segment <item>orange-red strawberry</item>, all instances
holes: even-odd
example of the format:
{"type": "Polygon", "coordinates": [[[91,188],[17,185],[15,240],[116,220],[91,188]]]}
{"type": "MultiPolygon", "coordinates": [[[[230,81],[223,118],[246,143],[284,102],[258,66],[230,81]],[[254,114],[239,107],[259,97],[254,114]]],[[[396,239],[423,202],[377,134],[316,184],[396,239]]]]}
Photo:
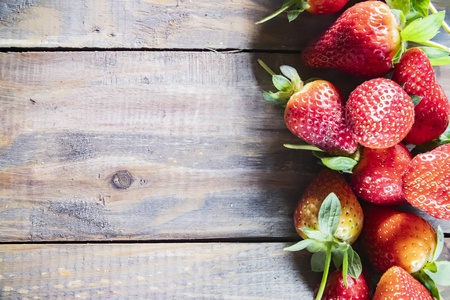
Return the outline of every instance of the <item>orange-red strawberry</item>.
{"type": "Polygon", "coordinates": [[[385,272],[391,267],[396,265],[401,267],[410,273],[417,272],[422,269],[425,265],[433,260],[433,256],[437,245],[437,235],[435,229],[425,220],[419,216],[412,213],[399,211],[391,207],[385,206],[370,206],[365,212],[365,220],[363,230],[361,234],[361,240],[368,258],[376,270],[381,273],[385,272]]]}
{"type": "Polygon", "coordinates": [[[392,68],[392,59],[401,47],[400,26],[397,22],[388,5],[379,1],[367,1],[358,3],[346,10],[326,32],[304,49],[302,53],[302,60],[305,65],[315,68],[329,68],[338,69],[358,76],[371,77],[379,77],[388,73],[392,68]]]}
{"type": "Polygon", "coordinates": [[[449,123],[450,109],[450,103],[444,91],[436,80],[435,73],[427,56],[424,51],[418,48],[412,48],[405,52],[399,63],[395,65],[394,71],[392,79],[401,85],[409,95],[413,95],[419,97],[420,101],[415,107],[415,122],[407,136],[405,137],[404,142],[418,145],[439,137],[446,129],[449,123]]]}
{"type": "Polygon", "coordinates": [[[331,154],[350,154],[356,151],[357,145],[355,138],[346,123],[344,116],[344,106],[341,94],[333,84],[324,80],[315,80],[305,84],[300,78],[297,72],[294,68],[287,66],[280,66],[281,71],[284,75],[277,75],[264,64],[260,60],[260,64],[272,75],[273,81],[279,92],[263,92],[264,98],[268,101],[285,107],[284,119],[289,130],[304,141],[319,148],[324,151],[331,154]]]}
{"type": "Polygon", "coordinates": [[[297,231],[304,239],[309,237],[304,233],[303,228],[307,228],[313,230],[319,229],[319,210],[323,201],[330,193],[334,193],[338,198],[341,204],[341,215],[339,225],[334,235],[337,240],[351,244],[357,239],[361,232],[364,218],[362,209],[353,191],[343,175],[336,171],[325,168],[323,168],[310,183],[298,203],[294,213],[294,224],[297,231]]]}
{"type": "Polygon", "coordinates": [[[415,156],[410,163],[403,177],[403,189],[406,199],[410,204],[419,208],[436,218],[450,220],[450,144],[446,144],[438,147],[431,151],[415,156]]]}
{"type": "Polygon", "coordinates": [[[404,300],[408,299],[421,300],[432,300],[434,299],[429,292],[420,282],[415,279],[407,272],[400,267],[394,266],[385,272],[378,283],[373,300],[404,300]]]}
{"type": "Polygon", "coordinates": [[[354,167],[350,175],[351,185],[355,193],[359,198],[371,203],[391,205],[407,203],[403,196],[402,181],[402,177],[408,165],[412,158],[411,154],[404,144],[400,143],[392,147],[384,149],[374,149],[363,147],[360,151],[360,156],[358,164],[354,167]]]}
{"type": "Polygon", "coordinates": [[[338,270],[331,273],[328,278],[322,298],[322,300],[343,300],[347,299],[356,300],[370,300],[370,290],[367,279],[363,273],[356,279],[349,276],[347,276],[347,284],[346,286],[343,279],[342,270],[338,270]]]}
{"type": "Polygon", "coordinates": [[[369,80],[361,84],[351,93],[346,105],[346,119],[354,134],[358,143],[369,148],[382,149],[391,147],[401,142],[408,133],[412,126],[414,121],[414,106],[411,99],[401,86],[391,80],[383,78],[378,78],[369,80]]]}

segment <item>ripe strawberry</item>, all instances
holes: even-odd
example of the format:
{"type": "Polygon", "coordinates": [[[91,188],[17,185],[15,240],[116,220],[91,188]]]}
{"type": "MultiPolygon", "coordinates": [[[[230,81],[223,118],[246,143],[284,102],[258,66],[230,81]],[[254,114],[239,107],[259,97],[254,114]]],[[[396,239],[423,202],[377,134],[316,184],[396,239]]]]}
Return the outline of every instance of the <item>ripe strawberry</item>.
{"type": "Polygon", "coordinates": [[[289,21],[293,21],[299,14],[305,10],[313,14],[320,15],[327,15],[335,13],[340,10],[347,4],[348,0],[285,0],[281,8],[274,13],[268,16],[257,22],[259,24],[265,22],[286,11],[290,8],[292,9],[287,12],[288,18],[289,21]]]}
{"type": "Polygon", "coordinates": [[[264,64],[260,60],[260,63],[272,76],[274,84],[280,91],[276,93],[264,92],[265,99],[273,103],[282,105],[286,107],[284,116],[285,122],[289,130],[304,141],[317,147],[331,154],[349,154],[355,152],[357,148],[357,144],[352,133],[346,123],[344,116],[343,100],[340,93],[332,83],[322,80],[317,80],[304,84],[299,77],[297,72],[294,68],[287,66],[281,66],[280,69],[285,76],[277,75],[264,64]]]}
{"type": "Polygon", "coordinates": [[[354,75],[366,77],[379,77],[388,73],[392,68],[391,61],[401,46],[400,30],[400,26],[397,22],[388,5],[379,1],[365,1],[354,5],[345,11],[328,30],[305,48],[302,53],[302,61],[307,66],[315,68],[329,68],[338,69],[354,75]]]}
{"type": "Polygon", "coordinates": [[[434,149],[434,150],[415,156],[410,163],[403,177],[403,189],[406,199],[410,204],[419,208],[436,218],[450,220],[450,144],[445,144],[434,149]]]}
{"type": "Polygon", "coordinates": [[[347,276],[347,287],[345,284],[343,279],[342,270],[338,270],[331,273],[328,278],[322,298],[322,300],[343,300],[347,299],[358,300],[370,300],[370,291],[369,287],[368,282],[364,274],[361,274],[357,279],[347,276]]]}
{"type": "Polygon", "coordinates": [[[411,154],[404,144],[400,143],[392,147],[384,149],[373,149],[365,147],[360,150],[360,156],[358,164],[354,167],[350,176],[351,185],[357,197],[371,203],[393,205],[407,203],[403,196],[402,183],[402,177],[408,165],[412,158],[411,154]]]}
{"type": "Polygon", "coordinates": [[[354,193],[343,175],[336,171],[331,170],[327,168],[323,168],[311,182],[297,204],[294,214],[294,224],[297,231],[302,238],[309,238],[302,229],[307,228],[314,230],[319,229],[318,218],[318,213],[323,201],[330,193],[334,193],[338,198],[341,204],[341,216],[338,228],[334,235],[337,240],[351,244],[357,239],[361,232],[364,218],[362,209],[354,193]]]}
{"type": "Polygon", "coordinates": [[[389,148],[399,143],[406,135],[412,126],[414,119],[414,107],[411,99],[401,87],[393,81],[385,78],[377,78],[365,82],[360,85],[351,93],[346,105],[346,118],[358,142],[365,147],[378,149],[389,148]]]}
{"type": "Polygon", "coordinates": [[[399,211],[391,207],[383,206],[371,206],[365,212],[365,220],[361,238],[362,244],[367,253],[367,257],[378,272],[382,273],[386,271],[391,267],[395,265],[402,267],[409,273],[417,272],[422,269],[425,265],[433,260],[433,256],[437,245],[437,235],[435,229],[425,220],[419,216],[412,213],[399,211]]]}
{"type": "Polygon", "coordinates": [[[331,170],[325,167],[311,182],[299,201],[294,214],[294,224],[297,231],[304,239],[298,243],[285,249],[289,251],[298,251],[304,249],[314,253],[311,258],[312,271],[323,272],[322,281],[318,290],[316,299],[321,299],[325,288],[330,265],[332,260],[337,269],[342,268],[342,276],[344,285],[348,285],[347,274],[354,278],[360,277],[362,270],[361,261],[358,254],[352,249],[351,245],[358,237],[362,229],[363,217],[362,209],[356,197],[341,173],[331,170]]]}
{"type": "Polygon", "coordinates": [[[430,293],[420,282],[415,279],[408,273],[400,267],[394,266],[385,272],[381,278],[377,286],[373,300],[392,300],[401,299],[434,300],[430,293]]]}
{"type": "Polygon", "coordinates": [[[395,65],[394,71],[392,79],[402,86],[409,95],[417,96],[421,98],[420,102],[415,106],[415,120],[411,130],[405,138],[404,142],[418,145],[439,137],[446,129],[449,123],[450,109],[450,103],[442,88],[436,81],[435,73],[427,56],[424,51],[418,48],[412,48],[405,52],[399,63],[395,65]]]}

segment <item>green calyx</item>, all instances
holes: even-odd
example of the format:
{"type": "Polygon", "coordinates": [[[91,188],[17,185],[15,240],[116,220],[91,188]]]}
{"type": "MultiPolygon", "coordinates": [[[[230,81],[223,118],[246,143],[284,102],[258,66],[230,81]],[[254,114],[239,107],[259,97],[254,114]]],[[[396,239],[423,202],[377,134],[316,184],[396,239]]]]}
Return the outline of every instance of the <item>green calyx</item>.
{"type": "Polygon", "coordinates": [[[450,64],[450,48],[432,41],[433,38],[438,34],[441,27],[450,33],[450,27],[445,21],[445,11],[438,12],[430,0],[386,0],[386,2],[392,10],[392,12],[396,17],[401,28],[400,36],[401,38],[401,44],[392,61],[393,64],[398,63],[401,57],[408,47],[409,42],[426,46],[422,48],[428,56],[432,65],[443,65],[450,64]]]}
{"type": "Polygon", "coordinates": [[[263,95],[264,99],[270,103],[283,106],[284,108],[292,95],[302,89],[304,84],[295,68],[283,64],[280,68],[282,75],[278,75],[267,66],[263,61],[259,59],[258,61],[261,66],[272,76],[272,81],[278,92],[271,92],[263,91],[263,95]]]}
{"type": "Polygon", "coordinates": [[[302,145],[284,144],[285,147],[289,149],[302,150],[311,150],[314,156],[319,159],[319,164],[323,165],[333,170],[334,170],[346,173],[352,173],[353,168],[358,164],[360,157],[360,153],[358,148],[354,153],[349,156],[337,155],[330,154],[324,151],[317,147],[308,144],[306,145],[302,145]]]}
{"type": "Polygon", "coordinates": [[[324,291],[331,263],[332,261],[337,270],[342,268],[344,283],[347,287],[347,275],[356,279],[362,274],[362,267],[361,260],[357,252],[353,250],[350,244],[340,241],[334,237],[340,222],[341,212],[341,205],[339,199],[334,193],[330,193],[323,202],[319,210],[318,219],[319,230],[315,230],[307,228],[302,228],[301,231],[309,237],[283,250],[287,251],[299,251],[305,249],[314,254],[311,257],[311,267],[314,272],[323,272],[322,278],[316,300],[321,299],[324,291]]]}
{"type": "Polygon", "coordinates": [[[432,260],[425,265],[422,269],[412,274],[412,276],[422,283],[430,292],[433,297],[438,300],[443,299],[438,290],[437,285],[450,286],[450,261],[437,261],[437,260],[442,252],[444,245],[444,235],[442,230],[439,226],[437,229],[437,243],[435,251],[432,260]]]}
{"type": "Polygon", "coordinates": [[[301,13],[309,7],[307,0],[285,0],[281,8],[272,14],[264,18],[257,22],[256,23],[256,24],[260,24],[265,22],[273,18],[286,11],[289,22],[290,22],[296,19],[299,15],[301,13]]]}

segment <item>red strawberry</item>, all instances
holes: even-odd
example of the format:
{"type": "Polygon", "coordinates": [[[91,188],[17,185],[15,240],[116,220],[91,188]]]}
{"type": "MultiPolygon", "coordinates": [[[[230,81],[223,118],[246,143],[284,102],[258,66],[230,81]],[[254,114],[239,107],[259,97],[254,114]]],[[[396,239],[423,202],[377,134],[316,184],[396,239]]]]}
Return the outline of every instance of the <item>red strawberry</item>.
{"type": "Polygon", "coordinates": [[[319,230],[318,213],[322,203],[327,196],[331,193],[335,193],[341,204],[341,215],[340,222],[334,237],[339,240],[351,244],[357,239],[361,232],[364,218],[362,209],[354,193],[343,175],[336,171],[324,167],[311,182],[302,196],[297,205],[294,215],[294,224],[297,231],[302,238],[309,238],[301,229],[306,227],[312,230],[319,230]]]}
{"type": "Polygon", "coordinates": [[[450,109],[450,103],[442,88],[436,81],[435,73],[425,52],[418,48],[411,48],[402,57],[399,63],[395,65],[393,76],[393,80],[402,85],[407,93],[422,98],[419,103],[415,106],[415,121],[409,133],[404,140],[405,142],[417,145],[438,138],[446,129],[449,123],[450,109]]]}
{"type": "Polygon", "coordinates": [[[322,15],[326,15],[335,13],[340,10],[347,4],[348,0],[289,0],[284,1],[283,5],[279,10],[257,22],[259,24],[267,21],[284,12],[291,8],[288,12],[288,17],[289,21],[293,21],[300,13],[306,10],[313,14],[322,15]]]}
{"type": "Polygon", "coordinates": [[[365,220],[363,230],[361,236],[362,244],[367,253],[368,258],[376,270],[381,273],[385,272],[391,267],[395,265],[401,267],[410,273],[417,272],[423,268],[427,263],[432,262],[437,243],[437,234],[433,227],[425,220],[419,216],[408,212],[401,212],[391,207],[381,206],[373,206],[365,210],[365,220]]]}
{"type": "Polygon", "coordinates": [[[408,165],[412,158],[411,154],[404,144],[400,143],[392,147],[384,149],[372,149],[365,147],[360,150],[360,158],[358,164],[354,167],[350,176],[351,185],[355,193],[359,198],[371,203],[392,205],[405,203],[407,201],[403,198],[402,181],[402,177],[408,165]]]}
{"type": "Polygon", "coordinates": [[[322,80],[317,80],[304,84],[299,77],[297,72],[294,68],[287,66],[281,66],[280,69],[285,76],[277,75],[264,64],[260,60],[260,64],[273,76],[274,85],[281,91],[274,93],[264,92],[265,99],[273,103],[280,104],[286,107],[284,117],[287,126],[289,130],[304,141],[317,147],[331,154],[350,154],[356,151],[357,145],[353,135],[349,129],[344,118],[344,111],[343,100],[340,93],[332,83],[322,80]]]}
{"type": "Polygon", "coordinates": [[[408,299],[423,300],[432,300],[434,299],[429,292],[420,282],[415,279],[408,273],[400,267],[394,266],[385,272],[381,278],[377,286],[373,300],[393,300],[400,299],[404,300],[408,299]]]}
{"type": "Polygon", "coordinates": [[[403,189],[406,199],[410,204],[419,208],[436,218],[450,220],[450,144],[445,144],[431,151],[415,156],[409,165],[403,177],[403,189]]]}
{"type": "Polygon", "coordinates": [[[398,84],[391,80],[383,78],[377,78],[365,82],[360,85],[351,93],[346,105],[346,118],[358,142],[365,147],[378,149],[389,148],[399,143],[406,136],[413,124],[414,118],[414,106],[411,99],[403,89],[398,84]]]}
{"type": "Polygon", "coordinates": [[[388,73],[392,68],[392,59],[400,48],[401,44],[400,33],[400,28],[388,5],[379,1],[367,1],[358,3],[346,10],[326,32],[304,49],[302,53],[302,61],[307,66],[315,68],[329,68],[338,69],[354,75],[368,77],[379,77],[388,73]]]}
{"type": "Polygon", "coordinates": [[[351,277],[347,275],[347,287],[344,283],[342,272],[340,269],[331,273],[328,278],[322,298],[322,300],[343,300],[347,299],[358,300],[370,300],[370,292],[368,284],[364,274],[362,274],[356,279],[351,277]]]}

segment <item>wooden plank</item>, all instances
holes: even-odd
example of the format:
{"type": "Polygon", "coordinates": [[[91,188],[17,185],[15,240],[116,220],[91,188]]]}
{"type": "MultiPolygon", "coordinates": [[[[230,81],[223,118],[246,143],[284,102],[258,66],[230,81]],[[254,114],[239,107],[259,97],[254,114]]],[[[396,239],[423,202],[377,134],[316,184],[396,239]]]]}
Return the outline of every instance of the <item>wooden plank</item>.
{"type": "MultiPolygon", "coordinates": [[[[0,299],[181,299],[312,299],[314,288],[320,280],[320,274],[310,271],[309,263],[310,255],[304,251],[294,253],[282,251],[283,247],[290,245],[285,243],[197,243],[174,244],[107,244],[75,245],[65,244],[51,245],[0,245],[1,268],[0,273],[0,299]]],[[[449,239],[440,260],[449,259],[449,239]]],[[[441,291],[444,298],[450,296],[449,290],[442,287],[441,291]]]]}
{"type": "Polygon", "coordinates": [[[308,265],[309,255],[303,252],[294,254],[281,251],[288,244],[280,243],[230,243],[208,244],[117,244],[83,245],[0,245],[1,266],[0,273],[0,299],[87,299],[257,299],[272,299],[281,297],[285,299],[312,298],[312,289],[318,280],[318,275],[302,267],[308,265]]]}
{"type": "MultiPolygon", "coordinates": [[[[278,9],[283,1],[263,0],[259,1],[243,0],[186,1],[174,0],[119,1],[105,0],[83,1],[55,0],[0,0],[0,47],[42,47],[47,48],[60,47],[81,48],[85,47],[102,48],[202,49],[267,49],[300,50],[309,41],[326,28],[337,18],[338,14],[330,16],[317,16],[305,13],[292,23],[288,23],[285,14],[260,26],[254,23],[278,9]]],[[[433,1],[438,9],[450,9],[446,0],[433,1]]],[[[352,0],[348,6],[358,1],[352,0]]],[[[446,19],[450,21],[448,13],[446,19]]]]}
{"type": "MultiPolygon", "coordinates": [[[[260,89],[269,89],[270,79],[256,63],[256,58],[261,58],[273,67],[285,63],[297,66],[298,55],[234,53],[168,52],[58,52],[54,53],[0,53],[0,105],[2,112],[0,116],[0,241],[28,241],[130,239],[144,240],[165,239],[274,237],[293,238],[297,237],[292,225],[292,212],[301,193],[319,168],[310,153],[284,149],[283,143],[299,143],[298,139],[288,132],[282,118],[282,109],[271,106],[262,100],[260,89]],[[118,174],[131,181],[117,185],[118,174]]],[[[357,79],[330,71],[326,76],[344,90],[351,90],[357,79]]],[[[442,67],[440,73],[445,88],[450,89],[448,67],[442,67]]],[[[430,219],[434,226],[441,225],[445,232],[450,232],[449,222],[430,219]]],[[[301,70],[306,79],[316,72],[301,70]]]]}

